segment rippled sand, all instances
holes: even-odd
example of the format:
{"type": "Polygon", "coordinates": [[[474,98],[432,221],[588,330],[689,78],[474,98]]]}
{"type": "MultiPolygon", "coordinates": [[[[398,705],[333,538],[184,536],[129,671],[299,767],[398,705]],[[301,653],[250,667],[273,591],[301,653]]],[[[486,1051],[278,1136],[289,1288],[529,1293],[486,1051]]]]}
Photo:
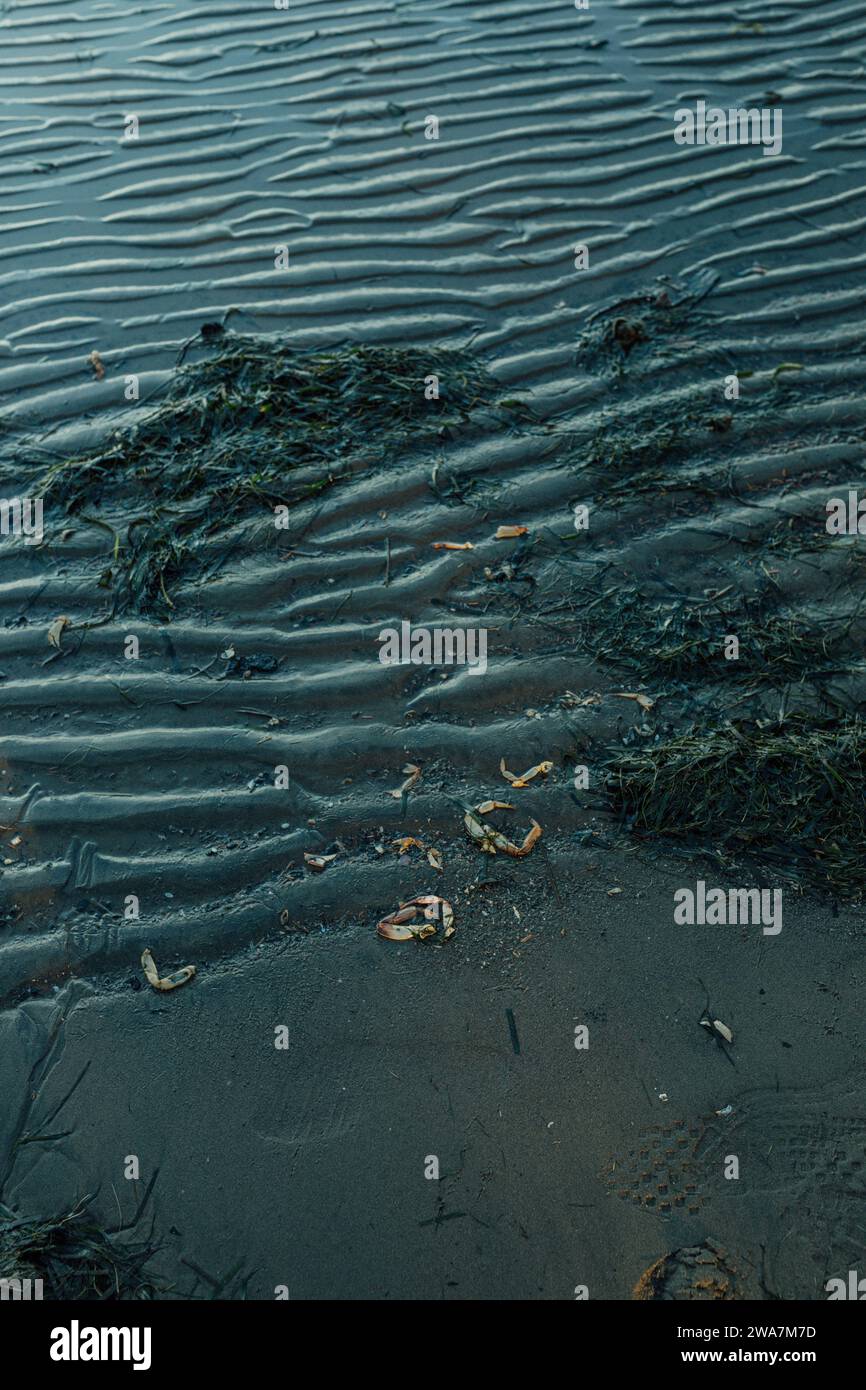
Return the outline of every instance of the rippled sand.
{"type": "MultiPolygon", "coordinates": [[[[862,699],[862,541],[827,537],[825,502],[857,486],[863,472],[864,3],[741,5],[735,17],[668,3],[619,3],[580,13],[565,3],[293,4],[289,10],[82,3],[6,10],[0,48],[0,465],[5,496],[148,408],[205,322],[315,350],[338,343],[470,348],[532,415],[510,429],[483,413],[444,437],[424,425],[395,460],[371,436],[345,483],[294,509],[288,533],[251,514],[217,534],[173,590],[171,623],[131,612],[67,637],[52,663],[45,633],[60,613],[81,625],[106,613],[106,529],[48,511],[44,547],[0,544],[2,762],[0,948],[4,1083],[21,1091],[56,1016],[65,1018],[44,1084],[46,1110],[92,1059],[68,1110],[72,1135],[37,1158],[11,1155],[18,1109],[0,1124],[10,1158],[0,1199],[32,1208],[115,1183],[128,1152],[161,1169],[153,1200],[169,1278],[193,1280],[181,1255],[213,1270],[246,1261],[255,1298],[286,1282],[296,1297],[490,1298],[628,1297],[643,1268],[669,1250],[718,1239],[746,1265],[769,1245],[768,1285],[785,1297],[814,1297],[856,1242],[863,1137],[849,1113],[859,1047],[860,910],[790,896],[778,944],[750,929],[673,927],[670,894],[706,870],[623,852],[597,793],[571,796],[573,766],[605,746],[652,744],[693,720],[856,708],[862,699]],[[718,594],[721,636],[736,597],[769,598],[780,617],[846,628],[850,646],[795,680],[730,675],[642,670],[626,628],[612,653],[594,600],[632,585],[648,604],[718,594]],[[788,1133],[807,1085],[804,1151],[778,1178],[723,1190],[705,1173],[706,1201],[663,1209],[633,1151],[637,1130],[702,1128],[728,1102],[741,1113],[746,1157],[788,1133]],[[519,792],[519,833],[536,817],[545,834],[531,858],[487,862],[464,835],[460,805],[506,795],[499,758],[516,772],[550,758],[552,778],[519,792]],[[675,146],[672,113],[698,100],[783,108],[783,153],[675,146]],[[486,676],[379,664],[377,634],[399,622],[488,629],[486,676]],[[459,935],[443,949],[377,941],[376,920],[425,889],[454,901],[459,935]],[[166,970],[195,961],[197,981],[174,996],[133,990],[144,945],[166,970]],[[734,1070],[697,1025],[704,979],[735,1028],[734,1070]],[[847,1176],[826,1207],[821,1175],[844,1130],[847,1176]],[[389,849],[402,834],[441,848],[444,872],[389,849]],[[227,649],[277,663],[244,681],[226,674],[227,649]],[[405,809],[390,795],[410,762],[424,772],[405,809]],[[754,1087],[781,1088],[770,1116],[747,1100],[754,1087]],[[608,1172],[617,1152],[630,1169],[619,1202],[608,1172]],[[317,876],[302,859],[338,845],[338,858],[317,876]],[[526,539],[494,541],[501,523],[526,525],[526,539]],[[441,1155],[444,1182],[423,1181],[429,1153],[441,1155]],[[284,1021],[293,1046],[275,1054],[272,1029],[284,1021]],[[572,508],[590,506],[589,532],[575,534],[572,508]],[[579,1022],[592,1028],[588,1054],[572,1047],[579,1022]],[[127,894],[140,896],[141,920],[122,919],[127,894]],[[123,659],[126,635],[139,636],[141,659],[123,659]],[[729,374],[741,375],[740,400],[724,399],[729,374]],[[140,403],[123,398],[129,374],[139,377],[140,403]],[[574,269],[576,244],[589,245],[589,269],[574,269]],[[471,551],[434,551],[439,541],[473,542],[471,551]],[[272,785],[276,765],[290,768],[289,790],[272,785]],[[645,690],[652,711],[619,696],[645,690]]],[[[132,519],[121,486],[94,514],[120,529],[132,519]]]]}

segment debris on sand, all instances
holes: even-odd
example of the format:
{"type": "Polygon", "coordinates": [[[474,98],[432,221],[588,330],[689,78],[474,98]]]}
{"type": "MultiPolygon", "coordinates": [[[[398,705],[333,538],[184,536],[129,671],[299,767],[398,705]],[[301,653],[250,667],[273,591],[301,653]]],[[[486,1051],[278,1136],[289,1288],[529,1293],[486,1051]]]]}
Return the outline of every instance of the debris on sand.
{"type": "Polygon", "coordinates": [[[115,1239],[116,1233],[104,1229],[85,1215],[88,1203],[86,1199],[66,1214],[46,1219],[21,1219],[5,1206],[0,1206],[0,1280],[42,1281],[41,1295],[45,1300],[82,1301],[119,1301],[152,1299],[157,1291],[143,1269],[155,1252],[154,1248],[142,1242],[130,1243],[115,1239]]]}
{"type": "Polygon", "coordinates": [[[226,678],[239,677],[246,680],[250,679],[254,673],[263,674],[274,674],[279,668],[279,662],[273,655],[266,653],[255,653],[248,655],[238,654],[234,648],[228,648],[227,655],[228,664],[225,673],[226,678]]]}
{"type": "Polygon", "coordinates": [[[494,539],[499,540],[517,538],[528,534],[529,527],[525,525],[500,525],[497,530],[494,539]]]}
{"type": "Polygon", "coordinates": [[[704,1008],[698,1021],[699,1025],[708,1031],[716,1044],[725,1054],[729,1061],[733,1062],[724,1045],[733,1045],[733,1034],[730,1028],[715,1016],[715,1011],[710,1002],[709,991],[699,978],[698,982],[704,990],[706,998],[704,1008]]]}
{"type": "Polygon", "coordinates": [[[631,320],[621,317],[614,320],[607,330],[606,337],[616,342],[622,349],[627,355],[635,345],[646,341],[647,336],[644,324],[639,320],[631,320]]]}
{"type": "Polygon", "coordinates": [[[174,990],[191,980],[196,975],[196,967],[191,965],[183,967],[170,975],[161,978],[150,949],[145,949],[140,960],[148,983],[156,990],[163,992],[174,990]]]}
{"type": "Polygon", "coordinates": [[[70,625],[70,619],[66,616],[60,616],[53,621],[48,629],[47,638],[48,643],[59,651],[61,648],[62,635],[66,627],[70,625]]]}
{"type": "Polygon", "coordinates": [[[601,694],[594,692],[582,697],[577,696],[573,691],[566,690],[560,698],[560,707],[568,709],[602,705],[602,698],[601,694]]]}
{"type": "Polygon", "coordinates": [[[431,547],[435,550],[458,551],[466,551],[475,549],[473,543],[469,542],[433,542],[431,547]]]}
{"type": "Polygon", "coordinates": [[[338,857],[336,853],[325,855],[316,855],[305,851],[303,857],[306,865],[316,872],[323,872],[327,867],[327,865],[338,857]]]}
{"type": "Polygon", "coordinates": [[[94,349],[90,354],[88,360],[93,370],[95,379],[100,381],[104,379],[105,375],[105,368],[99,353],[94,349]]]}
{"type": "Polygon", "coordinates": [[[577,359],[592,364],[595,370],[606,368],[621,372],[623,363],[637,346],[649,344],[660,350],[686,327],[694,334],[698,320],[695,312],[699,304],[713,289],[721,277],[718,272],[704,269],[682,281],[676,281],[667,276],[657,276],[656,287],[601,306],[588,317],[589,328],[582,334],[577,347],[577,359]]]}
{"type": "Polygon", "coordinates": [[[553,762],[548,760],[535,765],[519,776],[512,773],[506,767],[504,757],[500,763],[500,770],[505,780],[509,782],[513,789],[523,788],[538,776],[546,778],[553,767],[553,762]]]}
{"type": "Polygon", "coordinates": [[[399,906],[397,910],[381,919],[376,926],[378,935],[391,941],[424,940],[437,933],[437,924],[443,927],[445,940],[455,932],[453,908],[450,903],[437,895],[421,895],[399,906]],[[419,914],[422,920],[416,924],[419,914]]]}
{"type": "Polygon", "coordinates": [[[413,836],[403,836],[391,841],[391,847],[401,856],[408,855],[413,848],[425,853],[428,863],[439,872],[445,868],[442,854],[438,848],[425,846],[424,842],[413,836]]]}
{"type": "Polygon", "coordinates": [[[648,711],[654,707],[655,701],[651,698],[640,692],[621,692],[614,692],[616,697],[636,701],[644,711],[648,711]]]}
{"type": "Polygon", "coordinates": [[[731,1045],[733,1042],[733,1035],[730,1029],[718,1019],[711,1019],[708,1017],[700,1020],[701,1025],[709,1030],[713,1031],[725,1041],[731,1045]]]}
{"type": "Polygon", "coordinates": [[[391,790],[388,794],[393,798],[399,800],[407,796],[421,778],[422,774],[420,767],[414,764],[406,764],[402,770],[406,780],[397,789],[391,790]]]}
{"type": "Polygon", "coordinates": [[[464,817],[464,823],[470,836],[483,852],[495,855],[498,851],[512,857],[524,857],[529,853],[542,834],[542,827],[531,817],[531,828],[521,845],[517,845],[480,818],[500,809],[514,810],[511,804],[493,800],[488,800],[466,810],[464,817]]]}
{"type": "Polygon", "coordinates": [[[391,846],[398,854],[403,855],[408,854],[413,847],[423,851],[425,847],[421,841],[415,837],[411,836],[404,836],[396,839],[391,842],[391,846]]]}

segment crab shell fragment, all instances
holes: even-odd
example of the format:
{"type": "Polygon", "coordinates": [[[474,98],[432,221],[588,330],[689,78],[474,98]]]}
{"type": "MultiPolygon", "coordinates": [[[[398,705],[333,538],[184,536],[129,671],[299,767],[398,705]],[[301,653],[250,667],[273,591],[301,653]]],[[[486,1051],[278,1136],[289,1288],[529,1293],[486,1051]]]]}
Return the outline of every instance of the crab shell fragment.
{"type": "Polygon", "coordinates": [[[336,854],[320,855],[304,852],[304,860],[306,865],[312,870],[316,872],[322,872],[326,869],[328,864],[338,857],[336,854]]]}
{"type": "Polygon", "coordinates": [[[387,940],[402,941],[413,939],[422,940],[436,934],[438,923],[443,926],[445,940],[455,932],[453,908],[449,902],[437,895],[420,895],[400,906],[398,910],[384,917],[377,925],[377,934],[387,940]],[[416,924],[415,919],[421,913],[422,921],[416,924]]]}
{"type": "Polygon", "coordinates": [[[467,811],[464,817],[464,823],[471,837],[485,853],[494,854],[498,851],[512,857],[524,857],[529,853],[542,834],[542,827],[531,817],[532,826],[521,845],[516,845],[503,834],[479,818],[496,809],[514,809],[510,803],[488,800],[467,811]]]}
{"type": "Polygon", "coordinates": [[[150,949],[145,949],[141,958],[141,964],[148,982],[154,989],[163,992],[172,990],[181,986],[193,978],[196,973],[196,967],[192,965],[183,967],[165,978],[160,976],[150,949]]]}
{"type": "Polygon", "coordinates": [[[546,760],[534,766],[519,776],[512,773],[507,769],[503,758],[500,763],[500,769],[504,777],[511,785],[513,789],[526,787],[531,781],[539,775],[546,778],[553,767],[553,761],[546,760]]]}

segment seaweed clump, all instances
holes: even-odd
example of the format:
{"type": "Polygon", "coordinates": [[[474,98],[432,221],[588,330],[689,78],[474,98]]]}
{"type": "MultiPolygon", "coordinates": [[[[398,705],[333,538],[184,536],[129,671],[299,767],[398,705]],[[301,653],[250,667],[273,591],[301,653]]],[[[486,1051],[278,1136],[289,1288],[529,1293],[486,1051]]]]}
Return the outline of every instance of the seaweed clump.
{"type": "Polygon", "coordinates": [[[42,496],[114,535],[113,561],[100,583],[114,592],[113,613],[129,608],[166,613],[173,607],[168,590],[205,542],[252,510],[293,504],[317,495],[366,462],[380,462],[425,433],[439,444],[444,434],[466,423],[476,408],[493,406],[499,393],[495,381],[473,354],[457,351],[365,345],[346,346],[327,351],[301,351],[280,341],[220,333],[202,335],[211,355],[177,370],[162,400],[140,423],[118,432],[96,454],[61,461],[50,468],[41,483],[42,496]],[[84,512],[107,494],[132,506],[133,517],[121,532],[84,512]],[[435,389],[424,389],[436,377],[435,389]]]}
{"type": "Polygon", "coordinates": [[[733,681],[778,688],[787,683],[815,681],[846,667],[846,660],[858,651],[857,634],[851,631],[857,617],[824,619],[811,622],[780,611],[771,592],[748,595],[651,597],[633,585],[619,583],[607,590],[586,606],[579,641],[582,648],[607,665],[636,671],[644,677],[733,681]],[[738,636],[740,659],[728,661],[723,655],[726,635],[738,636]]]}
{"type": "Polygon", "coordinates": [[[6,1207],[0,1205],[0,1281],[42,1281],[41,1297],[52,1300],[101,1301],[148,1300],[155,1296],[156,1288],[145,1274],[144,1267],[155,1252],[147,1242],[122,1243],[85,1215],[86,1203],[79,1205],[64,1216],[48,1219],[19,1219],[6,1207]]]}
{"type": "Polygon", "coordinates": [[[847,901],[860,902],[866,894],[866,862],[861,851],[866,833],[866,802],[863,791],[866,774],[866,723],[855,717],[821,720],[793,713],[783,723],[766,721],[725,725],[707,732],[694,727],[658,745],[618,752],[605,763],[607,793],[615,810],[635,834],[661,836],[690,848],[700,848],[723,866],[745,858],[757,859],[777,875],[847,901]]]}

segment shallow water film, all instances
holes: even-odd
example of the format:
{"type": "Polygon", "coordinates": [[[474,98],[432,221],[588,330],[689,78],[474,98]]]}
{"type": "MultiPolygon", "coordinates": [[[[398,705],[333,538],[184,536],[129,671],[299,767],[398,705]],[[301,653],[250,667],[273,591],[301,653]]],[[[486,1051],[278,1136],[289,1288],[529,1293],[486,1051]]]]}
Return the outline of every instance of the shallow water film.
{"type": "Polygon", "coordinates": [[[854,0],[703,7],[666,0],[259,0],[10,3],[0,23],[0,1290],[36,1280],[45,1301],[548,1300],[725,1302],[865,1298],[866,1109],[863,1083],[866,551],[864,266],[866,262],[866,3],[854,0]]]}

